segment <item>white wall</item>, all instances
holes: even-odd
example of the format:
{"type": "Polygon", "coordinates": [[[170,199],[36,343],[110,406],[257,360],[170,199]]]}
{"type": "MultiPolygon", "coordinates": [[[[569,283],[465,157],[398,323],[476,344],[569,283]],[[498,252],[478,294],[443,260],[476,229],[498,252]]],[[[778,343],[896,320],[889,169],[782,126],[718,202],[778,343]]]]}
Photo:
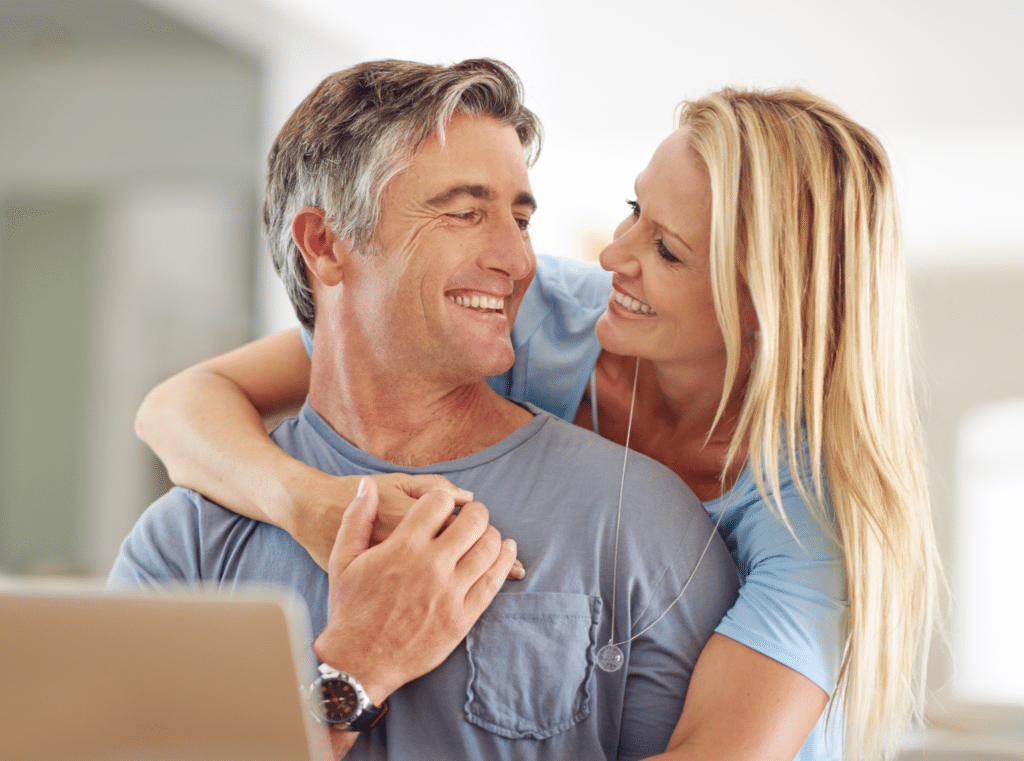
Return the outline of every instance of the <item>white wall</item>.
{"type": "Polygon", "coordinates": [[[974,257],[1024,255],[1024,190],[1016,180],[1024,170],[1024,89],[1019,84],[1024,65],[1024,5],[1017,0],[989,0],[971,4],[947,0],[821,0],[724,0],[720,2],[525,0],[511,5],[460,0],[439,4],[406,1],[370,3],[330,0],[268,0],[347,36],[369,57],[396,57],[445,63],[479,55],[500,58],[515,67],[525,82],[528,102],[544,121],[548,143],[531,178],[541,206],[533,227],[537,249],[581,255],[580,235],[599,228],[608,235],[624,213],[624,200],[656,144],[671,130],[674,107],[681,100],[726,84],[765,86],[798,84],[836,101],[856,118],[876,130],[890,148],[901,177],[908,247],[917,262],[969,246],[974,257]]]}

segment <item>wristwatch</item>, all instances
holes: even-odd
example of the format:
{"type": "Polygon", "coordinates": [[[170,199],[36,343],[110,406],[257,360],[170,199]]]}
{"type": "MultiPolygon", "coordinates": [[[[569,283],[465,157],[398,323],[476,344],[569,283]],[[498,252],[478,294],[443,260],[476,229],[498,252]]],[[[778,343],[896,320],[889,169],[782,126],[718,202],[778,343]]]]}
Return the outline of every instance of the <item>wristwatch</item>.
{"type": "Polygon", "coordinates": [[[311,713],[320,723],[343,730],[367,732],[382,720],[388,709],[388,705],[386,701],[379,707],[372,704],[359,681],[351,675],[334,669],[326,664],[320,664],[319,669],[320,675],[312,684],[309,691],[309,705],[311,713]]]}

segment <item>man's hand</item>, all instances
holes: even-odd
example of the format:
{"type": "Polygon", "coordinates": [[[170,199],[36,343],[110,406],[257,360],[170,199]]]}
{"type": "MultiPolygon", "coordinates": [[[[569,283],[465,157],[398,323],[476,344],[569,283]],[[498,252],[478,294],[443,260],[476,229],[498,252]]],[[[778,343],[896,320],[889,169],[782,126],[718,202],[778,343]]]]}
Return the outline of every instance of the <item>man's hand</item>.
{"type": "Polygon", "coordinates": [[[498,530],[489,525],[487,508],[477,502],[470,502],[445,526],[455,507],[455,498],[444,492],[434,490],[417,499],[389,538],[368,550],[378,506],[378,488],[372,478],[364,478],[356,498],[345,512],[328,565],[330,584],[330,623],[313,645],[317,656],[324,662],[359,679],[373,703],[379,705],[393,690],[435,668],[454,650],[500,589],[515,561],[516,549],[513,539],[502,540],[498,530]]]}

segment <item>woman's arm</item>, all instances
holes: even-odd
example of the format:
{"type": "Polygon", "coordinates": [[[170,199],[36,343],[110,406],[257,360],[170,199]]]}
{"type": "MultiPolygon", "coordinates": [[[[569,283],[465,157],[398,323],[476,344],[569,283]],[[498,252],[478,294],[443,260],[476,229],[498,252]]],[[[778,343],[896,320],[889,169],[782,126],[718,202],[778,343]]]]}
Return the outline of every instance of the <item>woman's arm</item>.
{"type": "MultiPolygon", "coordinates": [[[[356,494],[359,478],[329,476],[288,456],[269,438],[263,418],[278,418],[301,405],[308,391],[310,362],[298,328],[261,339],[188,369],[163,382],[146,396],[136,417],[136,433],[164,461],[172,480],[234,511],[283,528],[299,541],[320,565],[325,568],[344,510],[356,494]]],[[[452,493],[459,502],[471,499],[472,494],[456,488],[441,476],[392,475],[376,477],[381,497],[381,512],[373,540],[382,540],[417,496],[437,487],[452,493]]]]}
{"type": "Polygon", "coordinates": [[[702,651],[691,678],[680,720],[670,740],[666,753],[652,758],[676,761],[714,760],[719,761],[793,761],[827,704],[828,696],[818,685],[792,669],[717,632],[710,639],[702,651]]]}
{"type": "Polygon", "coordinates": [[[287,480],[300,474],[299,464],[277,447],[268,436],[261,416],[275,416],[300,406],[307,392],[309,380],[309,360],[297,329],[264,338],[179,373],[154,388],[145,398],[135,419],[136,433],[163,461],[173,482],[194,490],[243,514],[266,521],[285,520],[289,513],[287,480]]]}

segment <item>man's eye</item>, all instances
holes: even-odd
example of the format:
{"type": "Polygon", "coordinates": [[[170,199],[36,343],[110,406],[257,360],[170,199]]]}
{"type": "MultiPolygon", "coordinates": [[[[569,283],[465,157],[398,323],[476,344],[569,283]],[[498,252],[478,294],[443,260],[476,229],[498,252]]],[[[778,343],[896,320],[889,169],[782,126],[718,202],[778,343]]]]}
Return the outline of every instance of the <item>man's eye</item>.
{"type": "Polygon", "coordinates": [[[521,230],[525,232],[528,230],[531,220],[530,218],[517,218],[516,220],[517,224],[521,230]]]}

